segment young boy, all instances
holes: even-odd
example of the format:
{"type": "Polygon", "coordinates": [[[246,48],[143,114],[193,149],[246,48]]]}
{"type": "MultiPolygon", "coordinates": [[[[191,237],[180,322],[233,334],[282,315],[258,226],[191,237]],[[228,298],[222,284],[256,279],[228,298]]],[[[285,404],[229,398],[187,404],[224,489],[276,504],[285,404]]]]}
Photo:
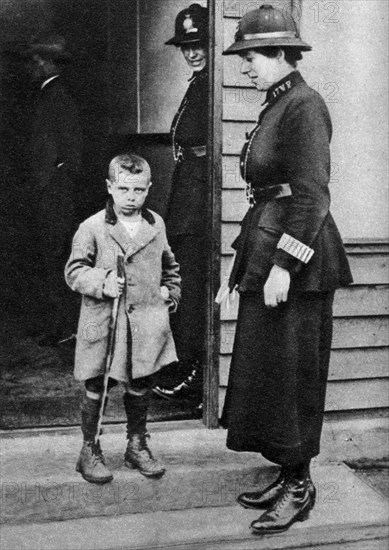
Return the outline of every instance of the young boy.
{"type": "Polygon", "coordinates": [[[114,157],[109,166],[109,178],[106,182],[110,196],[105,210],[99,212],[82,223],[74,237],[72,253],[65,269],[65,278],[71,289],[82,294],[82,299],[75,358],[75,379],[85,382],[86,393],[81,404],[81,425],[84,441],[76,468],[87,481],[94,483],[106,483],[114,478],[106,466],[99,443],[95,443],[99,412],[103,391],[103,376],[107,355],[107,346],[113,299],[120,295],[112,361],[110,370],[109,389],[120,381],[125,385],[124,404],[127,417],[127,433],[128,443],[125,455],[125,466],[138,469],[144,476],[155,477],[163,475],[165,469],[162,463],[154,458],[147,444],[146,418],[153,375],[165,365],[178,360],[169,322],[169,313],[176,310],[180,297],[181,282],[178,265],[167,241],[164,222],[159,215],[143,207],[151,184],[150,167],[144,159],[130,153],[114,157]],[[118,278],[116,270],[118,255],[123,255],[124,279],[118,278]]]}

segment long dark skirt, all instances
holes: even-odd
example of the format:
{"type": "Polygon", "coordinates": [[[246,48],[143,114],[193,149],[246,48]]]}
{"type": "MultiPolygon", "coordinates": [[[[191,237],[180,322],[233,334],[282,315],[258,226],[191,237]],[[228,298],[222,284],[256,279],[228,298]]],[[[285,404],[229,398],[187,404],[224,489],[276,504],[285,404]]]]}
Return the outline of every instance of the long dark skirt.
{"type": "Polygon", "coordinates": [[[310,459],[319,453],[332,334],[332,306],[334,293],[303,293],[290,290],[288,301],[273,309],[267,308],[264,304],[263,294],[241,294],[237,327],[225,405],[221,424],[228,429],[227,448],[237,451],[261,452],[266,459],[281,465],[301,463],[310,459]]]}

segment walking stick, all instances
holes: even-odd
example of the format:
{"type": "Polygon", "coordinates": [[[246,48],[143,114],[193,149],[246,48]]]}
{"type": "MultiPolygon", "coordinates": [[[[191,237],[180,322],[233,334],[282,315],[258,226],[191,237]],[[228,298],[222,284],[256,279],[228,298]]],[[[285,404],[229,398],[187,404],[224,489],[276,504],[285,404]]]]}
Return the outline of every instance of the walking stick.
{"type": "MultiPolygon", "coordinates": [[[[117,323],[118,309],[121,296],[120,294],[115,298],[114,298],[110,321],[108,339],[106,363],[105,367],[103,385],[103,393],[99,411],[99,415],[96,434],[95,437],[95,442],[98,443],[103,419],[105,402],[108,391],[108,384],[110,371],[113,357],[115,342],[115,335],[117,323]]],[[[119,255],[117,259],[117,277],[124,278],[124,259],[123,255],[119,255]]]]}

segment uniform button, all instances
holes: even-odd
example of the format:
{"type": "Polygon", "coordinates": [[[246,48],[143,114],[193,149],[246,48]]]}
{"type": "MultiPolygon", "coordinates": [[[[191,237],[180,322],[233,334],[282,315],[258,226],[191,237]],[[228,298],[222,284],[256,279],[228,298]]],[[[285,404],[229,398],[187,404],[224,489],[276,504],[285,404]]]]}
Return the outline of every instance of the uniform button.
{"type": "Polygon", "coordinates": [[[131,303],[128,308],[128,313],[132,313],[134,310],[135,309],[133,305],[131,303]]]}

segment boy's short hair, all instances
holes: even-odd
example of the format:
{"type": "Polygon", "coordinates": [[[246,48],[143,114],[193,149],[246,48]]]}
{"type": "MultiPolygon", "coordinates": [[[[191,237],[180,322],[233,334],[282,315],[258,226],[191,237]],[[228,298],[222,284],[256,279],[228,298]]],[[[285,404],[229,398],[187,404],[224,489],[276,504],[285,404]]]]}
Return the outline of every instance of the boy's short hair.
{"type": "Polygon", "coordinates": [[[117,182],[119,178],[119,174],[123,172],[127,172],[131,174],[136,174],[145,173],[147,177],[149,183],[151,179],[151,170],[149,165],[147,161],[143,158],[137,155],[129,153],[118,155],[111,160],[108,171],[109,178],[111,182],[117,182]]]}

